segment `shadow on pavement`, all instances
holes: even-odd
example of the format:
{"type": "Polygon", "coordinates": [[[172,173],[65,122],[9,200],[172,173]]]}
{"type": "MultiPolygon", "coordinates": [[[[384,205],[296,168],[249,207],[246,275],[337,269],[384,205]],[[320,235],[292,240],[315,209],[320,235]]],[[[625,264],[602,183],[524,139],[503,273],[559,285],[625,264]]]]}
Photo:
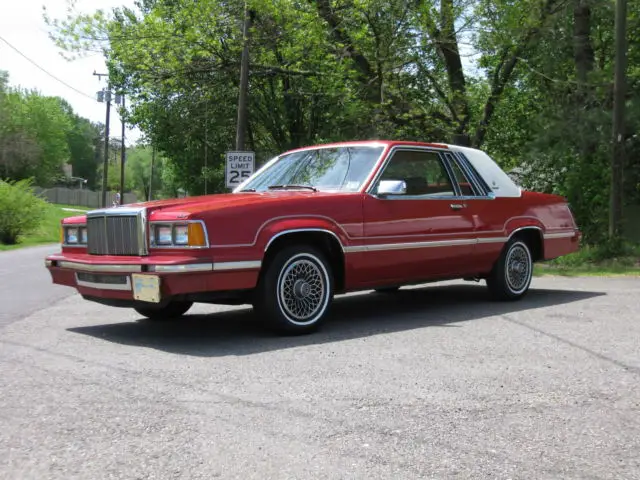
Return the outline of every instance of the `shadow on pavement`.
{"type": "Polygon", "coordinates": [[[393,294],[366,293],[336,297],[330,315],[322,329],[314,334],[296,337],[278,337],[262,329],[250,308],[219,312],[208,315],[188,315],[174,322],[153,322],[145,320],[72,328],[68,330],[121,344],[148,347],[168,352],[196,356],[211,357],[233,355],[246,355],[301,346],[321,344],[428,327],[455,327],[458,323],[481,319],[486,317],[560,305],[584,300],[606,294],[602,292],[532,289],[524,299],[516,302],[493,302],[488,299],[485,286],[463,285],[405,289],[393,294]]]}

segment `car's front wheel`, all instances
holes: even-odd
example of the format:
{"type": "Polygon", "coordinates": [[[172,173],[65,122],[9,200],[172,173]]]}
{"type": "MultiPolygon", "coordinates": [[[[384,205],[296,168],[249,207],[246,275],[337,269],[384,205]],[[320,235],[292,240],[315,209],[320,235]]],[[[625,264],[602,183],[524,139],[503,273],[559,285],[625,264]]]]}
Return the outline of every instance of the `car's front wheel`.
{"type": "Polygon", "coordinates": [[[494,298],[501,300],[516,300],[525,296],[529,289],[532,280],[533,270],[533,264],[531,250],[525,241],[519,238],[514,238],[507,243],[489,276],[486,281],[490,292],[494,298]]]}
{"type": "Polygon", "coordinates": [[[193,302],[183,301],[176,301],[174,300],[162,306],[154,306],[134,307],[134,310],[141,315],[151,320],[167,320],[179,318],[189,310],[193,304],[193,302]]]}
{"type": "Polygon", "coordinates": [[[316,330],[326,318],[333,296],[333,273],[331,267],[324,254],[311,246],[287,246],[277,253],[269,263],[259,282],[256,293],[254,307],[261,320],[271,328],[279,333],[293,335],[309,333],[316,330]]]}

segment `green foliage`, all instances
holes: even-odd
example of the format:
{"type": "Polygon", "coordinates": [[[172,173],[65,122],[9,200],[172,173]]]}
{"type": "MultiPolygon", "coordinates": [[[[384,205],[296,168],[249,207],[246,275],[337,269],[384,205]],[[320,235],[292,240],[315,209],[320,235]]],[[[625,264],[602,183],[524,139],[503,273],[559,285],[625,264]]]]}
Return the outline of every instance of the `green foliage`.
{"type": "Polygon", "coordinates": [[[578,252],[549,261],[539,265],[536,269],[536,274],[555,274],[572,276],[583,275],[614,275],[625,274],[640,275],[640,245],[617,241],[606,241],[597,246],[585,245],[578,252]]]}
{"type": "MultiPolygon", "coordinates": [[[[252,23],[249,37],[250,67],[247,148],[256,152],[258,164],[284,150],[313,143],[366,138],[399,138],[412,140],[451,141],[454,134],[468,134],[473,146],[485,148],[506,170],[519,169],[524,186],[567,196],[588,244],[605,242],[609,212],[613,54],[613,2],[546,0],[479,0],[474,2],[391,0],[317,0],[306,2],[283,0],[248,0],[252,23]]],[[[55,41],[68,53],[99,51],[106,55],[111,83],[126,91],[129,99],[127,121],[138,126],[158,152],[162,183],[153,192],[174,196],[182,189],[193,195],[208,191],[224,191],[223,153],[234,148],[242,35],[242,2],[143,0],[136,9],[120,8],[91,15],[74,13],[72,0],[67,18],[49,20],[55,41]]],[[[629,4],[629,55],[628,124],[625,199],[640,205],[640,103],[640,32],[640,4],[629,4]]],[[[141,193],[148,181],[146,163],[132,161],[133,187],[141,193]]]]}
{"type": "Polygon", "coordinates": [[[63,166],[69,162],[73,168],[73,175],[87,179],[87,186],[94,187],[97,172],[96,145],[100,128],[89,121],[76,115],[68,103],[59,98],[43,96],[37,92],[8,87],[8,73],[0,71],[0,173],[4,178],[15,179],[33,178],[36,184],[42,187],[53,186],[58,179],[63,178],[63,166]]]}
{"type": "Polygon", "coordinates": [[[37,229],[44,217],[47,207],[47,203],[43,200],[34,194],[32,187],[32,180],[27,179],[18,181],[4,181],[0,180],[0,243],[10,245],[18,243],[19,237],[30,233],[37,229]]]}

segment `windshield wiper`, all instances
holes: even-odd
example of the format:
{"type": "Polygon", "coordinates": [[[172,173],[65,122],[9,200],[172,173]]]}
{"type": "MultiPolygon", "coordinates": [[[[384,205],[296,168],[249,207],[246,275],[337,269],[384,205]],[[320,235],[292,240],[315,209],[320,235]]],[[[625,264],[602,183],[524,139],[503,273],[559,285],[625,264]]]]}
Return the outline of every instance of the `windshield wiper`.
{"type": "Polygon", "coordinates": [[[310,185],[285,184],[283,185],[272,185],[268,186],[268,189],[309,189],[317,193],[318,189],[310,185]]]}
{"type": "Polygon", "coordinates": [[[249,188],[245,189],[239,190],[239,192],[256,192],[256,189],[252,188],[249,188]]]}

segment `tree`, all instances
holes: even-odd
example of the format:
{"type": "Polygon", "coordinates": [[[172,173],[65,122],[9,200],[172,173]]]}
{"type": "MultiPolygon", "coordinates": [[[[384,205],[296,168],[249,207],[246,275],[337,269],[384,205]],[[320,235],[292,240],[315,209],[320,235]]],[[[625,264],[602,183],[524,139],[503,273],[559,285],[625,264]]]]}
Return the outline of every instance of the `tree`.
{"type": "MultiPolygon", "coordinates": [[[[313,143],[360,138],[396,138],[437,141],[469,142],[472,146],[485,148],[507,168],[521,168],[525,184],[568,196],[589,241],[598,241],[608,209],[607,163],[612,102],[612,4],[590,0],[306,0],[248,0],[251,15],[248,148],[256,151],[259,162],[282,150],[313,143]]],[[[128,122],[138,125],[166,160],[164,172],[173,187],[179,186],[193,194],[204,192],[205,178],[209,189],[223,190],[223,153],[234,145],[243,11],[241,2],[150,0],[142,2],[136,10],[123,8],[91,15],[73,15],[59,21],[49,19],[56,40],[67,52],[102,51],[107,58],[111,81],[129,93],[128,122]]],[[[637,155],[630,154],[625,171],[634,178],[626,181],[628,198],[640,196],[637,155]]],[[[638,44],[639,5],[630,7],[630,43],[638,44]]],[[[640,119],[633,110],[627,142],[630,153],[639,147],[633,133],[640,119]]],[[[631,67],[629,92],[636,91],[640,70],[631,67]]],[[[631,49],[629,64],[633,66],[638,49],[631,49]]],[[[634,106],[638,100],[634,92],[627,99],[634,106]]]]}
{"type": "Polygon", "coordinates": [[[8,179],[18,180],[32,177],[38,185],[43,187],[55,184],[63,175],[63,164],[72,163],[74,175],[89,179],[89,186],[95,181],[96,174],[95,153],[95,138],[99,132],[99,127],[87,120],[76,115],[69,104],[61,98],[43,96],[36,91],[11,88],[8,83],[8,73],[0,71],[0,175],[8,179]]]}

